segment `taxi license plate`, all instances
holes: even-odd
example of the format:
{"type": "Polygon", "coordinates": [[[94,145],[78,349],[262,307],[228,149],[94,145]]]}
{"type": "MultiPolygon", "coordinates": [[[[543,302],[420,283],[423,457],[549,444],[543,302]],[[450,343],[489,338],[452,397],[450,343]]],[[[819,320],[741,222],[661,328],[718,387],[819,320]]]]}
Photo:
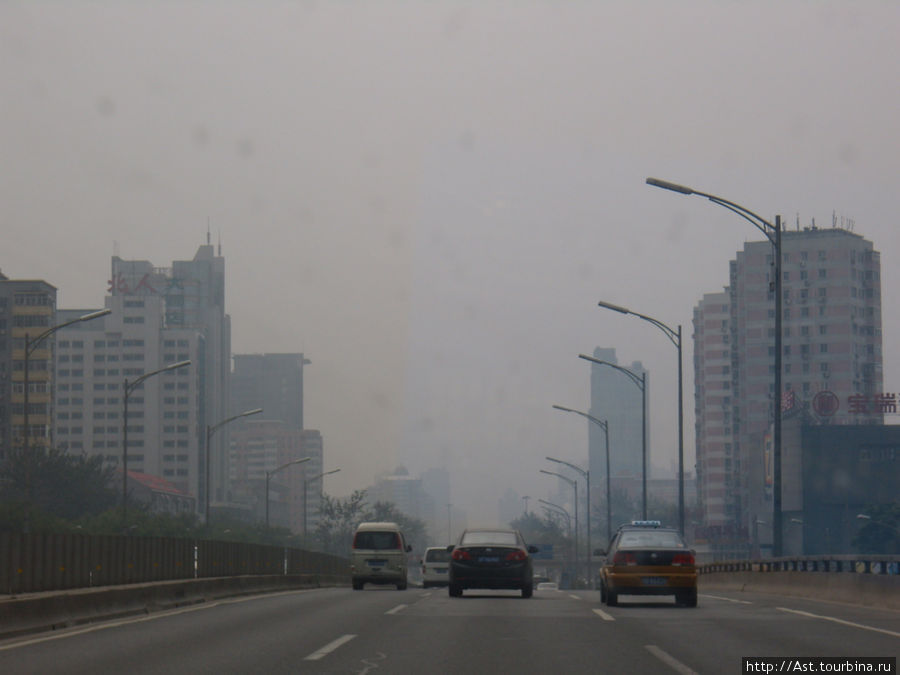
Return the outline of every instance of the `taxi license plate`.
{"type": "Polygon", "coordinates": [[[370,567],[382,567],[385,565],[386,561],[384,560],[368,560],[367,562],[370,567]]]}
{"type": "Polygon", "coordinates": [[[478,558],[480,563],[499,563],[499,557],[495,556],[482,556],[478,558]]]}
{"type": "Polygon", "coordinates": [[[667,579],[664,577],[642,577],[642,584],[646,586],[663,586],[667,585],[667,579]]]}
{"type": "Polygon", "coordinates": [[[447,573],[448,569],[449,568],[435,568],[435,573],[443,574],[447,573]]]}

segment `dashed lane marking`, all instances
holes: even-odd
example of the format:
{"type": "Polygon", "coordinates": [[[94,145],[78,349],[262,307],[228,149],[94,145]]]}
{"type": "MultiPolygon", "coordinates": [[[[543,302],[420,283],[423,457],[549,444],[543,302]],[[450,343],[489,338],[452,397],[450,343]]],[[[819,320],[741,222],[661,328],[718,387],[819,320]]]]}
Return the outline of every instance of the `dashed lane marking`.
{"type": "Polygon", "coordinates": [[[304,660],[311,661],[315,661],[321,659],[356,637],[356,634],[346,634],[339,638],[324,646],[315,652],[307,656],[304,660]]]}
{"type": "Polygon", "coordinates": [[[663,650],[654,645],[645,645],[645,647],[649,652],[668,665],[675,671],[684,675],[697,675],[696,671],[693,670],[673,657],[663,650]]]}

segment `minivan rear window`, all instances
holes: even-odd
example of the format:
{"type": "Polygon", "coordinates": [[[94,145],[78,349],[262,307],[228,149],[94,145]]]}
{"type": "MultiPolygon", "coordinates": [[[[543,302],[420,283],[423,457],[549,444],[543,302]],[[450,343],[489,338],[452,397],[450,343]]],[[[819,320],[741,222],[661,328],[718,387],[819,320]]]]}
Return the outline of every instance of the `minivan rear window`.
{"type": "Polygon", "coordinates": [[[394,532],[365,531],[356,533],[354,540],[353,548],[357,549],[380,550],[402,549],[398,533],[394,532]]]}
{"type": "Polygon", "coordinates": [[[425,562],[448,562],[450,559],[450,554],[447,550],[443,549],[434,549],[426,552],[425,562]]]}

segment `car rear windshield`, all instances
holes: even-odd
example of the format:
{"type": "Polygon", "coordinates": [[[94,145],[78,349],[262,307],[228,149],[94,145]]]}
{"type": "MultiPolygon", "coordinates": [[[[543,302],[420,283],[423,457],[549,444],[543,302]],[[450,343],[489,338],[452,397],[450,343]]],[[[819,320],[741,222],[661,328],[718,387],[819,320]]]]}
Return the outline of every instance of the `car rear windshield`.
{"type": "Polygon", "coordinates": [[[425,561],[428,562],[448,562],[450,558],[450,553],[444,549],[436,549],[427,551],[425,561]]]}
{"type": "Polygon", "coordinates": [[[519,543],[515,532],[501,531],[479,531],[475,532],[465,532],[460,545],[496,544],[517,546],[519,543]]]}
{"type": "Polygon", "coordinates": [[[399,535],[395,532],[362,531],[356,533],[353,546],[355,549],[386,550],[399,549],[401,548],[399,535]]]}
{"type": "Polygon", "coordinates": [[[619,544],[620,548],[636,547],[643,548],[684,548],[685,544],[679,535],[675,532],[657,531],[647,530],[649,531],[633,531],[623,532],[619,544]]]}

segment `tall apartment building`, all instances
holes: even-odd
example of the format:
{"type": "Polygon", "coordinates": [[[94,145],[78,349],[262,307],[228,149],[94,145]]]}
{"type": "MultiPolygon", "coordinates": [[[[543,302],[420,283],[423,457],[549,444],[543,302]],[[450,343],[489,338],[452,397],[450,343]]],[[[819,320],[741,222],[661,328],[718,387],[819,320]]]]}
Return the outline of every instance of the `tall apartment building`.
{"type": "Polygon", "coordinates": [[[697,456],[700,499],[705,524],[726,526],[739,535],[749,538],[771,510],[772,459],[771,454],[771,427],[774,405],[779,403],[787,413],[794,408],[806,409],[819,424],[882,424],[884,408],[859,403],[876,399],[882,390],[882,354],[880,256],[871,243],[858,234],[836,227],[825,229],[812,227],[783,232],[782,244],[783,298],[783,392],[774,392],[774,306],[773,249],[768,241],[747,243],[730,264],[730,280],[724,294],[705,295],[695,310],[695,405],[697,413],[697,456]]]}
{"type": "MultiPolygon", "coordinates": [[[[190,360],[192,365],[149,378],[129,395],[128,432],[128,469],[165,478],[194,498],[201,509],[205,499],[205,428],[227,417],[230,360],[230,320],[224,309],[224,260],[209,243],[200,246],[193,260],[176,262],[164,269],[143,260],[124,260],[114,255],[105,306],[113,312],[99,320],[77,324],[59,333],[56,367],[58,404],[54,434],[62,446],[102,455],[108,464],[122,466],[124,383],[177,361],[190,360]]],[[[211,488],[221,491],[227,462],[223,449],[228,430],[213,435],[211,449],[211,488]]],[[[60,312],[60,318],[77,316],[77,310],[60,312]]]]}
{"type": "MultiPolygon", "coordinates": [[[[198,453],[202,447],[201,424],[202,401],[205,393],[202,367],[205,348],[202,332],[190,329],[169,329],[165,326],[163,298],[151,295],[138,297],[120,295],[106,297],[111,314],[89,322],[74,324],[61,331],[57,340],[56,381],[56,411],[53,436],[60,449],[102,456],[107,465],[122,468],[125,462],[123,451],[126,382],[128,387],[128,452],[127,467],[129,471],[163,478],[188,495],[197,496],[202,476],[198,453]],[[191,360],[191,366],[164,372],[147,379],[136,387],[131,386],[142,375],[184,360],[191,360]]],[[[84,314],[86,310],[59,310],[59,321],[66,321],[84,314]]]]}
{"type": "MultiPolygon", "coordinates": [[[[596,347],[593,353],[594,358],[622,367],[640,377],[644,377],[647,398],[646,419],[643,414],[641,388],[627,374],[605,365],[591,363],[591,400],[589,412],[593,417],[608,422],[609,436],[611,486],[614,490],[622,488],[616,484],[616,478],[642,478],[645,458],[649,479],[650,475],[650,440],[649,425],[646,430],[647,458],[643,457],[644,442],[643,437],[644,425],[650,418],[650,376],[639,360],[625,366],[618,363],[615,349],[596,347]]],[[[589,421],[589,465],[592,489],[591,503],[596,508],[600,503],[599,497],[605,489],[606,463],[606,439],[604,431],[596,424],[589,421]]]]}
{"type": "MultiPolygon", "coordinates": [[[[12,448],[22,446],[25,440],[25,361],[26,339],[33,340],[42,333],[58,323],[56,319],[56,288],[42,280],[11,280],[0,273],[0,461],[4,460],[12,448]]],[[[53,410],[52,383],[55,334],[34,345],[28,360],[29,401],[28,442],[31,447],[48,445],[51,441],[50,429],[53,410]]]]}
{"type": "Polygon", "coordinates": [[[729,524],[738,522],[741,511],[740,495],[736,488],[737,477],[741,474],[741,466],[734,437],[734,416],[738,406],[733,404],[732,373],[733,332],[730,294],[726,292],[705,294],[694,311],[694,353],[696,460],[698,497],[703,510],[703,522],[708,526],[723,528],[729,524]]]}

